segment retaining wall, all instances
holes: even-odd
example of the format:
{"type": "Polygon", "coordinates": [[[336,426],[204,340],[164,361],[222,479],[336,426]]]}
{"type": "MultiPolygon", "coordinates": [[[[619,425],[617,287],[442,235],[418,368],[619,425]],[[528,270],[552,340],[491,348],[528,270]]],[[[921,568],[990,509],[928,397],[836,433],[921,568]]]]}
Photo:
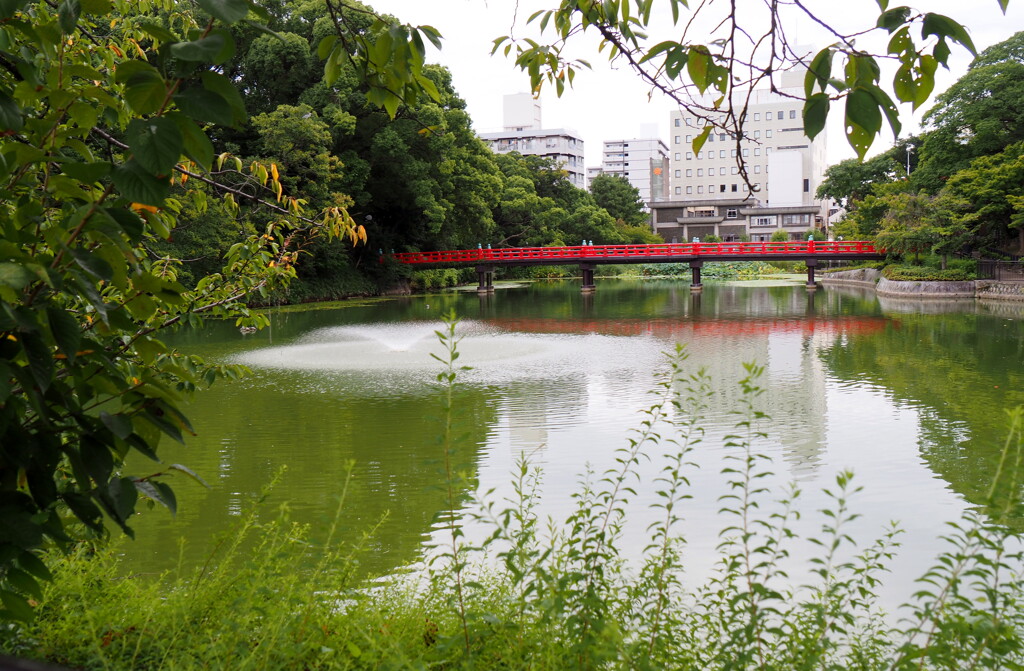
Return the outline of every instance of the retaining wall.
{"type": "Polygon", "coordinates": [[[822,284],[869,286],[874,288],[878,295],[891,297],[937,299],[951,299],[974,298],[985,300],[1014,301],[1024,301],[1024,283],[988,280],[966,281],[892,281],[882,277],[881,271],[874,269],[857,269],[821,274],[820,279],[822,284]]]}

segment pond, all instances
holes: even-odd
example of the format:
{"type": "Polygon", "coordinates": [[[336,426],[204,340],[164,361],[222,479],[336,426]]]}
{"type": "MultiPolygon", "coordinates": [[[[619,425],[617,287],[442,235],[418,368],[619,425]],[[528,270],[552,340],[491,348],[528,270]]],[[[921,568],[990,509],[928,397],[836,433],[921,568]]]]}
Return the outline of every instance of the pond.
{"type": "MultiPolygon", "coordinates": [[[[523,456],[542,471],[540,512],[558,519],[572,509],[577,484],[588,468],[597,474],[615,465],[615,452],[640,425],[659,371],[666,369],[664,352],[685,344],[688,370],[705,369],[710,381],[704,440],[692,451],[691,498],[683,508],[688,564],[697,576],[709,570],[721,526],[718,497],[727,491],[722,467],[748,361],[764,367],[757,406],[769,416],[758,448],[773,459],[772,491],[781,493],[792,482],[801,490],[799,533],[813,536],[823,521],[814,514],[828,502],[821,490],[834,484],[837,472],[850,468],[862,489],[852,505],[862,516],[851,529],[867,543],[891,520],[900,521],[903,549],[893,568],[896,583],[908,581],[938,549],[945,523],[979,502],[987,489],[1005,430],[1005,408],[1024,403],[1024,305],[880,300],[870,291],[836,288],[807,292],[799,281],[708,284],[700,295],[681,282],[599,280],[596,293],[583,295],[574,281],[502,286],[492,296],[463,291],[272,312],[272,327],[248,336],[227,323],[211,323],[201,332],[176,334],[173,345],[211,361],[245,363],[253,373],[240,382],[216,385],[198,395],[188,412],[197,433],[185,446],[161,445],[164,460],[185,464],[209,482],[208,490],[178,478],[179,513],[174,518],[159,508],[138,516],[135,541],[123,545],[132,572],[153,573],[202,562],[221,535],[276,475],[281,476],[263,505],[270,513],[286,502],[292,517],[321,531],[332,517],[351,468],[343,515],[345,539],[354,540],[379,523],[361,563],[367,574],[383,574],[422,560],[444,502],[442,469],[440,364],[430,356],[440,350],[434,333],[446,311],[458,313],[462,371],[455,396],[459,433],[456,458],[472,484],[497,500],[511,495],[510,474],[523,456]]],[[[657,496],[650,484],[639,487],[631,505],[626,547],[641,547],[657,496]]],[[[649,484],[664,463],[658,449],[640,466],[649,484]]],[[[130,464],[134,473],[151,472],[156,466],[139,460],[130,464]]]]}

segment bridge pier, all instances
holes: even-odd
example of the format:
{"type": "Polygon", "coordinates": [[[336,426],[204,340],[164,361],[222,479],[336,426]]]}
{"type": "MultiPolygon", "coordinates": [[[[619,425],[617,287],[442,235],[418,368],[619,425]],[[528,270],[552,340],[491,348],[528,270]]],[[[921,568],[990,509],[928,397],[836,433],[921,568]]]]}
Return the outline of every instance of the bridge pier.
{"type": "Polygon", "coordinates": [[[815,273],[815,269],[818,264],[818,259],[810,258],[805,260],[808,276],[806,287],[807,291],[816,291],[815,273]]]}
{"type": "Polygon", "coordinates": [[[596,288],[594,281],[595,264],[588,263],[579,265],[582,277],[582,284],[581,291],[585,293],[595,292],[596,288]]]}
{"type": "Polygon", "coordinates": [[[701,269],[703,265],[704,261],[691,261],[689,264],[692,274],[692,279],[690,287],[691,292],[700,292],[703,288],[701,281],[701,269]]]}
{"type": "Polygon", "coordinates": [[[476,267],[476,272],[478,276],[478,282],[477,293],[494,293],[494,287],[493,283],[495,266],[488,266],[482,265],[476,267]]]}

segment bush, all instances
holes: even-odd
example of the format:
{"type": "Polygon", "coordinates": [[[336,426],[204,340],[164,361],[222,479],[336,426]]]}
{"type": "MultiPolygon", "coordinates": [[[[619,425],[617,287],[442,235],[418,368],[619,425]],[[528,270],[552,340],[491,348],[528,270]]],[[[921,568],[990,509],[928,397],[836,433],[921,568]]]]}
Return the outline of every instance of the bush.
{"type": "Polygon", "coordinates": [[[413,290],[427,291],[457,286],[461,284],[472,283],[475,279],[475,271],[471,268],[434,268],[436,269],[416,270],[412,272],[410,281],[413,290]]]}
{"type": "Polygon", "coordinates": [[[885,267],[882,273],[885,278],[894,281],[967,281],[974,280],[978,277],[975,271],[964,268],[950,267],[945,270],[925,265],[901,265],[893,264],[885,267]]]}

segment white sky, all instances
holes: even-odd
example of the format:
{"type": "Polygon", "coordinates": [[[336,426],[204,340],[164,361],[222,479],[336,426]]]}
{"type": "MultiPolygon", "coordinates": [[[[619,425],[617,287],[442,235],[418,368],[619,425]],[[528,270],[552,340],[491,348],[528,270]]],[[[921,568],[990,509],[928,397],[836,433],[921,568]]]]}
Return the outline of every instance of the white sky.
{"type": "MultiPolygon", "coordinates": [[[[442,52],[431,50],[427,60],[443,64],[451,70],[456,90],[466,102],[477,133],[502,130],[502,95],[529,91],[529,77],[502,55],[489,56],[493,39],[504,34],[536,37],[536,29],[525,21],[536,9],[557,7],[557,0],[367,0],[377,11],[391,14],[408,23],[433,25],[445,37],[442,52]]],[[[574,87],[558,99],[552,90],[541,95],[544,128],[570,128],[580,133],[585,141],[587,167],[599,165],[603,141],[656,136],[669,143],[669,114],[676,106],[658,93],[648,101],[648,90],[625,65],[614,70],[596,49],[597,37],[586,33],[577,42],[581,50],[574,55],[588,60],[595,69],[578,73],[574,87]]],[[[1024,0],[1011,0],[1007,13],[1003,15],[996,0],[925,0],[914,8],[944,14],[967,26],[978,51],[1004,40],[1024,28],[1024,0]]],[[[875,0],[808,0],[804,3],[828,22],[836,22],[849,29],[870,27],[878,11],[875,0]]],[[[842,131],[841,106],[834,106],[827,131],[829,163],[854,156],[842,131]]],[[[954,44],[949,73],[939,68],[935,94],[945,89],[965,72],[972,56],[954,44]]],[[[811,21],[796,22],[790,37],[817,50],[834,41],[811,21]]],[[[918,130],[921,113],[930,107],[930,103],[913,115],[910,105],[902,105],[903,137],[918,130]]],[[[764,3],[759,0],[741,0],[739,7],[756,22],[764,3]]],[[[870,151],[871,155],[891,147],[893,138],[887,126],[870,151]]],[[[670,22],[664,21],[665,37],[672,35],[670,22]]],[[[710,0],[720,6],[728,7],[722,0],[710,0]]]]}

